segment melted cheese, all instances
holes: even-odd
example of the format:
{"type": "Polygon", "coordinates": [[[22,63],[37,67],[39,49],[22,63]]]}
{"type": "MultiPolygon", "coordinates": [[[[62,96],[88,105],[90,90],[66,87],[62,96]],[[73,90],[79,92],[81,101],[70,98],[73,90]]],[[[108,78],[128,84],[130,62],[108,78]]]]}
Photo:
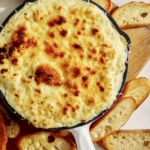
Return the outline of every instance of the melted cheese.
{"type": "Polygon", "coordinates": [[[18,12],[11,18],[0,34],[0,87],[8,102],[17,112],[32,123],[35,127],[46,128],[69,127],[79,123],[86,122],[99,114],[103,110],[111,106],[114,101],[115,100],[121,85],[125,67],[127,42],[116,30],[105,14],[95,6],[86,2],[78,0],[74,1],[75,0],[49,0],[38,0],[33,3],[28,3],[18,12]]]}

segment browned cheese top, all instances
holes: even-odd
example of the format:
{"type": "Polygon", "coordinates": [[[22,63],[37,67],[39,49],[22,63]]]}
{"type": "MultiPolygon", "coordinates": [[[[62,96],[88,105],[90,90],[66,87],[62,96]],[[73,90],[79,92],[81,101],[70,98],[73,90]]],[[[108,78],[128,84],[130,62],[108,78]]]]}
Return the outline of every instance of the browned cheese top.
{"type": "Polygon", "coordinates": [[[35,126],[40,128],[69,127],[79,123],[86,122],[99,114],[103,110],[111,106],[120,88],[125,68],[126,54],[126,41],[116,30],[105,14],[95,5],[79,0],[56,0],[37,0],[36,2],[27,4],[11,18],[0,34],[0,87],[8,102],[15,110],[35,126]]]}

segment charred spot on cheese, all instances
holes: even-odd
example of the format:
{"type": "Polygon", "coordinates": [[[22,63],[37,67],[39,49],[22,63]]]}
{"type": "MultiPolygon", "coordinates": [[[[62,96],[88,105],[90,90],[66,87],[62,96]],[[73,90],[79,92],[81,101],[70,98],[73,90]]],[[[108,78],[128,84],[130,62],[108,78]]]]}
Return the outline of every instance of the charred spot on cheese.
{"type": "Polygon", "coordinates": [[[36,47],[37,43],[37,41],[33,38],[28,37],[26,33],[27,28],[24,26],[20,26],[15,32],[12,37],[11,46],[10,44],[9,51],[9,57],[12,57],[14,52],[17,50],[17,52],[19,52],[25,48],[34,47],[36,47]]]}
{"type": "Polygon", "coordinates": [[[41,90],[37,89],[34,90],[38,93],[41,93],[41,90]]]}
{"type": "Polygon", "coordinates": [[[91,52],[92,54],[96,54],[97,53],[96,49],[92,49],[91,52]]]}
{"type": "Polygon", "coordinates": [[[54,38],[55,36],[56,35],[52,32],[51,32],[47,34],[50,36],[48,37],[54,38]]]}
{"type": "Polygon", "coordinates": [[[100,57],[100,62],[101,64],[105,64],[105,62],[104,57],[100,57]]]}
{"type": "Polygon", "coordinates": [[[74,49],[82,51],[80,50],[83,50],[82,46],[79,44],[76,43],[72,45],[74,49]]]}
{"type": "Polygon", "coordinates": [[[90,53],[88,56],[89,59],[92,59],[92,55],[90,53]]]}
{"type": "Polygon", "coordinates": [[[71,83],[73,82],[66,81],[64,84],[66,88],[67,86],[68,91],[69,91],[75,96],[79,96],[80,93],[78,85],[75,83],[71,83]]]}
{"type": "Polygon", "coordinates": [[[88,76],[82,76],[82,85],[84,88],[88,88],[89,81],[88,80],[88,76]]]}
{"type": "Polygon", "coordinates": [[[65,85],[68,89],[78,90],[78,87],[76,83],[72,83],[71,81],[67,81],[66,80],[65,85]]]}
{"type": "Polygon", "coordinates": [[[15,52],[15,48],[11,46],[9,49],[8,53],[9,57],[12,57],[13,55],[14,50],[15,52]]]}
{"type": "Polygon", "coordinates": [[[98,81],[97,86],[98,86],[100,91],[103,92],[105,91],[104,85],[103,87],[98,81]]]}
{"type": "Polygon", "coordinates": [[[66,18],[62,16],[58,16],[56,17],[52,20],[49,21],[48,24],[50,27],[53,27],[57,25],[61,25],[67,22],[66,18]]]}
{"type": "Polygon", "coordinates": [[[59,5],[58,10],[61,10],[63,8],[60,6],[59,5]]]}
{"type": "Polygon", "coordinates": [[[66,108],[65,106],[63,109],[63,114],[66,115],[68,110],[67,106],[66,108]]]}
{"type": "Polygon", "coordinates": [[[74,15],[77,13],[77,8],[72,8],[74,9],[71,9],[70,13],[74,15]]]}
{"type": "Polygon", "coordinates": [[[25,40],[24,46],[25,48],[34,47],[32,48],[36,47],[37,43],[37,42],[34,38],[29,38],[29,40],[28,38],[26,42],[25,40]]]}
{"type": "Polygon", "coordinates": [[[21,46],[24,42],[24,38],[26,37],[26,32],[25,34],[26,28],[25,26],[22,26],[18,28],[15,32],[15,33],[12,38],[12,47],[16,47],[17,48],[21,46]]]}
{"type": "Polygon", "coordinates": [[[78,19],[75,19],[74,26],[77,26],[79,23],[80,19],[76,18],[78,19]]]}
{"type": "Polygon", "coordinates": [[[95,28],[92,29],[92,34],[95,35],[96,35],[96,34],[99,30],[95,28]]]}
{"type": "Polygon", "coordinates": [[[0,64],[1,64],[5,63],[3,61],[6,57],[6,49],[4,48],[0,48],[0,64]]]}
{"type": "Polygon", "coordinates": [[[105,51],[101,50],[100,53],[102,56],[102,57],[106,57],[107,55],[107,53],[105,51]]]}
{"type": "Polygon", "coordinates": [[[8,72],[8,69],[2,69],[1,71],[2,75],[3,73],[8,72]]]}
{"type": "Polygon", "coordinates": [[[75,95],[73,96],[78,96],[80,92],[81,91],[76,90],[73,94],[75,95]]]}
{"type": "Polygon", "coordinates": [[[67,98],[68,96],[68,94],[66,93],[62,95],[64,96],[62,97],[67,98]]]}
{"type": "Polygon", "coordinates": [[[17,58],[13,58],[11,61],[13,65],[17,65],[18,61],[18,59],[17,58]]]}
{"type": "Polygon", "coordinates": [[[78,31],[77,34],[80,35],[81,35],[81,31],[78,31]]]}
{"type": "Polygon", "coordinates": [[[73,67],[71,70],[72,77],[75,78],[79,77],[81,73],[81,72],[80,68],[76,67],[73,67]]]}
{"type": "Polygon", "coordinates": [[[6,49],[4,48],[0,48],[0,55],[2,53],[6,53],[6,49]]]}
{"type": "Polygon", "coordinates": [[[32,76],[28,76],[29,79],[32,79],[32,76]]]}
{"type": "Polygon", "coordinates": [[[84,68],[89,72],[90,75],[95,75],[97,71],[92,69],[93,68],[88,67],[84,68]]]}
{"type": "Polygon", "coordinates": [[[39,66],[36,70],[35,75],[35,80],[37,84],[41,84],[42,83],[52,86],[61,86],[63,82],[62,81],[59,74],[56,70],[49,66],[45,65],[43,65],[39,66]]]}
{"type": "Polygon", "coordinates": [[[62,37],[65,37],[67,34],[67,30],[63,30],[65,29],[62,30],[59,32],[62,37]]]}
{"type": "Polygon", "coordinates": [[[19,95],[17,94],[14,95],[18,98],[19,98],[19,95]]]}
{"type": "Polygon", "coordinates": [[[87,81],[88,80],[88,76],[83,76],[82,79],[83,81],[87,81]]]}
{"type": "Polygon", "coordinates": [[[52,44],[54,45],[51,45],[47,42],[45,42],[45,48],[46,46],[45,50],[46,54],[49,54],[47,55],[53,58],[63,58],[65,54],[64,52],[58,51],[61,49],[58,49],[58,45],[55,43],[52,44]]]}
{"type": "Polygon", "coordinates": [[[65,62],[65,60],[61,65],[64,70],[66,70],[69,66],[69,62],[65,62]]]}
{"type": "Polygon", "coordinates": [[[95,104],[95,100],[92,98],[87,100],[88,105],[92,105],[91,106],[95,104]]]}
{"type": "Polygon", "coordinates": [[[70,111],[68,110],[71,110],[72,113],[76,113],[76,112],[80,107],[77,105],[75,105],[75,106],[69,103],[67,103],[65,107],[63,109],[63,114],[66,115],[68,111],[69,113],[70,111]]]}
{"type": "Polygon", "coordinates": [[[59,16],[57,20],[56,19],[56,23],[59,25],[63,25],[62,24],[67,22],[67,21],[63,16],[59,16]]]}
{"type": "Polygon", "coordinates": [[[82,119],[81,121],[82,123],[86,123],[86,120],[82,119]]]}
{"type": "Polygon", "coordinates": [[[44,12],[42,11],[37,10],[33,12],[33,18],[35,22],[40,22],[42,20],[44,20],[42,19],[46,16],[44,16],[44,12]]]}

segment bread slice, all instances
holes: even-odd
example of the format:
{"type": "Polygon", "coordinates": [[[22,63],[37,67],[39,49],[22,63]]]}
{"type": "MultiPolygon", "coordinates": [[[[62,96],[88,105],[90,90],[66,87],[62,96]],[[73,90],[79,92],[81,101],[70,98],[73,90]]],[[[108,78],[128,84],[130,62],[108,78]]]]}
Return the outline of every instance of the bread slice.
{"type": "Polygon", "coordinates": [[[109,12],[111,9],[111,3],[112,5],[111,0],[92,0],[99,5],[107,11],[109,12]]]}
{"type": "Polygon", "coordinates": [[[133,112],[134,112],[136,105],[136,104],[135,100],[131,97],[126,97],[119,99],[109,111],[102,117],[93,123],[90,128],[90,135],[92,139],[93,142],[96,142],[115,131],[116,131],[125,124],[130,117],[133,112]]]}
{"type": "Polygon", "coordinates": [[[1,111],[0,113],[0,150],[6,150],[7,140],[8,142],[8,137],[6,129],[4,117],[1,111]]]}
{"type": "Polygon", "coordinates": [[[137,106],[136,108],[138,108],[141,104],[148,96],[150,92],[150,82],[147,78],[143,77],[139,77],[141,78],[137,78],[130,81],[126,83],[126,84],[122,92],[122,96],[120,97],[132,97],[136,100],[137,106]]]}
{"type": "Polygon", "coordinates": [[[118,131],[110,135],[109,135],[101,141],[105,149],[110,150],[150,150],[150,130],[121,130],[119,131],[118,131]]]}
{"type": "Polygon", "coordinates": [[[113,17],[120,27],[120,28],[124,29],[137,27],[150,26],[150,4],[149,4],[142,2],[131,2],[129,3],[128,3],[122,6],[117,9],[112,13],[112,17],[113,17]]]}
{"type": "Polygon", "coordinates": [[[26,135],[25,135],[20,138],[17,143],[19,150],[27,150],[31,149],[38,150],[54,150],[52,149],[57,150],[77,150],[75,144],[70,140],[64,137],[52,132],[48,131],[39,131],[34,133],[26,135]]]}
{"type": "Polygon", "coordinates": [[[18,122],[14,117],[10,111],[9,113],[9,111],[2,102],[0,98],[0,111],[4,114],[4,118],[6,123],[6,127],[7,133],[9,138],[13,138],[17,137],[17,136],[20,132],[20,126],[18,122]]]}

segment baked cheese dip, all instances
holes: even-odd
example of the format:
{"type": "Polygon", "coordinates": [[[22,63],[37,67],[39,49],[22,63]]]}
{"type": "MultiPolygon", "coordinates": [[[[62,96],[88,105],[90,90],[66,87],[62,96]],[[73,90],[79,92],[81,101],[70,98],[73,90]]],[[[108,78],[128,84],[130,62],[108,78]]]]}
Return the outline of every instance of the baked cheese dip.
{"type": "Polygon", "coordinates": [[[10,106],[23,117],[33,124],[36,128],[50,128],[69,127],[86,122],[97,116],[102,111],[112,105],[121,86],[125,69],[125,64],[127,56],[126,51],[127,43],[124,37],[120,35],[107,17],[105,13],[99,9],[96,5],[79,0],[38,0],[31,3],[27,3],[22,9],[14,14],[2,30],[0,34],[0,88],[10,106]]]}

